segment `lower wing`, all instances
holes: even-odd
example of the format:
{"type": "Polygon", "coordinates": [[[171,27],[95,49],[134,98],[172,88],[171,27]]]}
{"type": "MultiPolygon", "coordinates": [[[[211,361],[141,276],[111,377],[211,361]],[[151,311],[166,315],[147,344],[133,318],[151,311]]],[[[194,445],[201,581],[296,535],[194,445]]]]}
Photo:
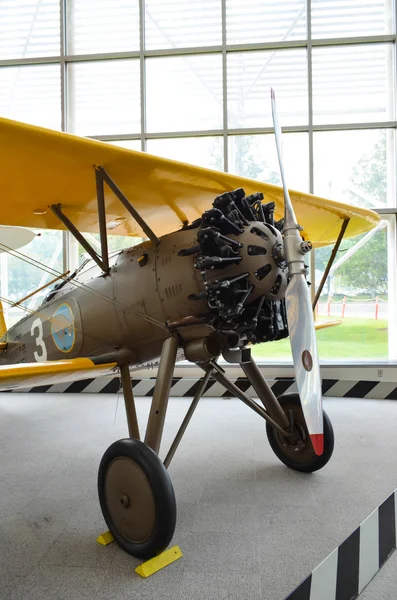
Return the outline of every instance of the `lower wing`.
{"type": "Polygon", "coordinates": [[[113,374],[117,366],[116,362],[101,364],[95,364],[90,358],[77,358],[67,360],[49,361],[38,363],[22,363],[10,365],[4,365],[0,366],[0,391],[43,385],[48,385],[113,374]]]}
{"type": "Polygon", "coordinates": [[[325,321],[315,322],[315,329],[318,330],[330,327],[337,326],[342,324],[342,320],[334,320],[332,321],[325,321]]]}

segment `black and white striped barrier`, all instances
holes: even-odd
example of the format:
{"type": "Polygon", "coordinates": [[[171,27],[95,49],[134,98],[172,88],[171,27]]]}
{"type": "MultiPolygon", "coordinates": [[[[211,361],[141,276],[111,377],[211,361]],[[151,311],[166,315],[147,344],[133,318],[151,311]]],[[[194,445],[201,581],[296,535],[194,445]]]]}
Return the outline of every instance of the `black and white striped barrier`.
{"type": "MultiPolygon", "coordinates": [[[[354,398],[383,399],[390,399],[397,400],[397,382],[333,379],[323,379],[322,387],[324,396],[354,398]]],[[[35,393],[42,393],[46,392],[53,393],[117,393],[121,390],[120,377],[106,378],[102,377],[95,379],[90,379],[60,384],[39,386],[24,390],[14,390],[18,392],[23,391],[35,393]]],[[[172,397],[193,397],[199,384],[199,380],[191,377],[173,377],[170,395],[172,397]]],[[[267,380],[276,396],[288,392],[297,392],[295,380],[291,377],[278,377],[267,380]]],[[[155,384],[155,377],[147,378],[132,379],[135,396],[140,397],[145,396],[152,397],[155,384]]],[[[212,397],[230,397],[230,393],[225,390],[222,385],[210,379],[203,396],[212,397]]],[[[249,381],[246,377],[230,378],[241,390],[252,396],[257,396],[249,381]]]]}
{"type": "Polygon", "coordinates": [[[396,547],[397,495],[397,489],[337,548],[284,600],[352,600],[357,597],[374,577],[396,547]]]}

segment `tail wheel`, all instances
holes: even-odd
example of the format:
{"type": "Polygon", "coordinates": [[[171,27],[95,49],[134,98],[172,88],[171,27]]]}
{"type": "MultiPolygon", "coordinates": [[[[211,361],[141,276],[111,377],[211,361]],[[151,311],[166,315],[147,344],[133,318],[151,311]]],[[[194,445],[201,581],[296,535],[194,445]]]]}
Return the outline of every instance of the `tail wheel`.
{"type": "Polygon", "coordinates": [[[266,423],[266,432],[271,447],[278,458],[288,467],[295,470],[305,472],[313,472],[320,469],[326,465],[330,459],[332,455],[334,447],[334,435],[332,425],[327,414],[323,410],[324,438],[324,450],[322,456],[317,456],[314,452],[306,425],[300,400],[299,394],[284,394],[277,399],[289,419],[292,412],[295,436],[291,438],[283,436],[268,423],[266,423]]]}
{"type": "Polygon", "coordinates": [[[134,439],[122,439],[112,444],[106,451],[101,461],[98,476],[98,494],[103,515],[109,529],[123,550],[132,555],[142,558],[150,558],[162,552],[169,544],[173,536],[176,523],[176,503],[173,487],[167,471],[155,452],[142,442],[134,439]]]}

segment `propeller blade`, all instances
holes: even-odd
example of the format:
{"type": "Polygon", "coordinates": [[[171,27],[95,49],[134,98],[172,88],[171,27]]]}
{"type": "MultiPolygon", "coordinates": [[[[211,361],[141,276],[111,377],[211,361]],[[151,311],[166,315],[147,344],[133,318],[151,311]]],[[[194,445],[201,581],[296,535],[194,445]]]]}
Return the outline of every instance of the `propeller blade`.
{"type": "Polygon", "coordinates": [[[310,294],[306,280],[304,275],[295,275],[290,279],[285,296],[287,317],[290,341],[296,377],[296,381],[307,426],[316,454],[321,455],[323,451],[323,425],[322,390],[319,363],[310,294]]]}
{"type": "Polygon", "coordinates": [[[323,454],[323,424],[322,391],[319,362],[313,314],[309,289],[306,280],[306,269],[304,259],[304,253],[302,242],[296,218],[290,198],[283,164],[281,130],[279,123],[274,90],[271,88],[271,96],[273,120],[278,158],[284,193],[284,224],[283,228],[285,257],[287,262],[289,281],[285,296],[288,327],[297,385],[304,416],[314,451],[318,455],[323,454]]]}

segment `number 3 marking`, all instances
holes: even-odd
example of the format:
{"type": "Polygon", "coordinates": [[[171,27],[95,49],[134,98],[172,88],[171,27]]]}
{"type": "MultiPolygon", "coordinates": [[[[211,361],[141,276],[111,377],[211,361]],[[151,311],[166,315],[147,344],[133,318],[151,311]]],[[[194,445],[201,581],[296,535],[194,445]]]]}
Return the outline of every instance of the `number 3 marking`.
{"type": "Polygon", "coordinates": [[[36,337],[36,346],[41,349],[41,353],[35,351],[33,355],[37,362],[43,362],[47,360],[47,351],[43,337],[43,324],[39,318],[32,322],[32,324],[30,332],[32,336],[35,336],[35,330],[38,330],[38,333],[36,337]]]}

